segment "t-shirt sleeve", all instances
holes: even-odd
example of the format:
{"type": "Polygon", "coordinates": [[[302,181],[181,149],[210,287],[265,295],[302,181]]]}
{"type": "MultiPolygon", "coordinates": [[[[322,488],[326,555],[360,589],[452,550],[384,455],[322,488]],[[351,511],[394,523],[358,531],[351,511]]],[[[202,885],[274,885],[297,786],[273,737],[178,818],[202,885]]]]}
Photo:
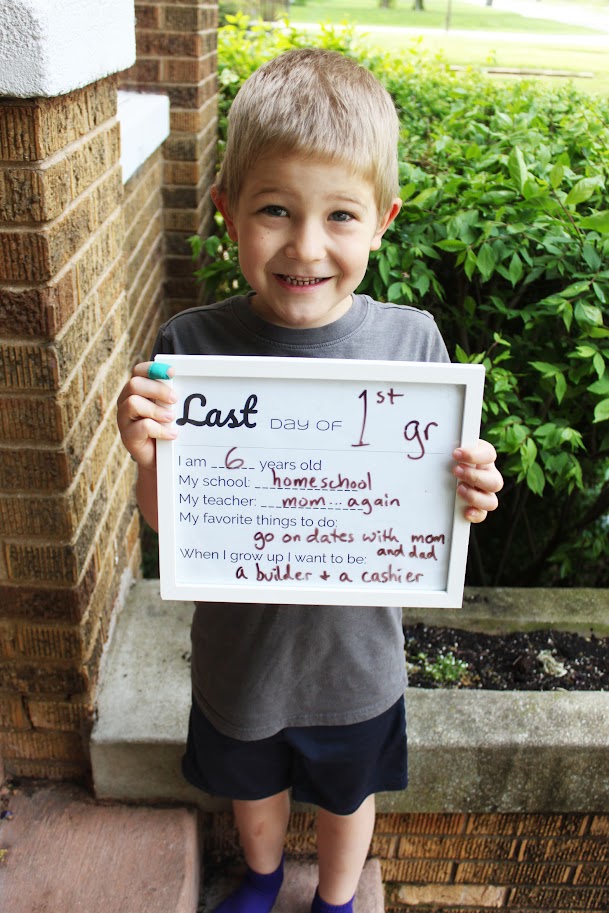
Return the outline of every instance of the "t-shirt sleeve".
{"type": "Polygon", "coordinates": [[[175,354],[171,341],[165,331],[165,326],[162,326],[158,333],[152,348],[151,356],[151,360],[153,360],[157,354],[175,354]]]}
{"type": "Polygon", "coordinates": [[[450,363],[451,360],[444,340],[434,320],[435,333],[431,342],[431,348],[429,361],[431,362],[450,363]]]}

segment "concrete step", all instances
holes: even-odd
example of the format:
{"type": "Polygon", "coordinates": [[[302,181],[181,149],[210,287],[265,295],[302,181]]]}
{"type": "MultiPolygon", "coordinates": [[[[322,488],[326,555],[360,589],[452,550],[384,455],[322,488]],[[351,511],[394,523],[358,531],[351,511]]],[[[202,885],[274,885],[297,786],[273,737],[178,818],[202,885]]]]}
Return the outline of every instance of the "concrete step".
{"type": "MultiPolygon", "coordinates": [[[[311,863],[287,860],[285,867],[285,876],[283,885],[272,913],[309,913],[311,903],[318,881],[318,873],[317,866],[311,863]]],[[[384,913],[384,895],[379,860],[369,860],[364,868],[355,898],[354,909],[355,913],[384,913]]],[[[220,902],[239,885],[240,877],[225,876],[215,878],[203,887],[201,913],[211,913],[220,902]]]]}
{"type": "Polygon", "coordinates": [[[100,806],[83,791],[71,786],[48,786],[41,788],[21,789],[6,798],[10,814],[0,821],[0,887],[1,909],[7,913],[176,913],[196,913],[199,898],[200,854],[196,813],[183,808],[161,809],[121,806],[100,806]]]}

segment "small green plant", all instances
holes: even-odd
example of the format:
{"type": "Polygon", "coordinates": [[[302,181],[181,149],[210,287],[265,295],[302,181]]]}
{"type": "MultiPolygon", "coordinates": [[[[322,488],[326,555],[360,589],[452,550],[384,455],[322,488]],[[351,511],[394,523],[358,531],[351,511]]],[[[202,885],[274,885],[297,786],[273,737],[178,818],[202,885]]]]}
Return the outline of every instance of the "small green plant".
{"type": "Polygon", "coordinates": [[[411,666],[411,673],[418,669],[439,685],[446,686],[464,684],[469,676],[469,667],[466,662],[458,658],[451,652],[441,652],[431,661],[426,653],[420,652],[413,659],[411,666]]]}

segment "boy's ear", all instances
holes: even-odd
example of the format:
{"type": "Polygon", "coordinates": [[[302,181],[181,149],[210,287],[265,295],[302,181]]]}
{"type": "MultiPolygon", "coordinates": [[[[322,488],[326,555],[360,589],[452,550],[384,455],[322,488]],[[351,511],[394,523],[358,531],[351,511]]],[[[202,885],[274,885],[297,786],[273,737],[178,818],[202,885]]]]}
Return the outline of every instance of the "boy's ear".
{"type": "Polygon", "coordinates": [[[223,217],[227,228],[227,232],[231,240],[238,241],[236,226],[232,218],[228,207],[228,203],[224,194],[219,192],[215,184],[210,190],[210,194],[215,205],[223,217]]]}
{"type": "Polygon", "coordinates": [[[399,197],[394,199],[388,209],[379,221],[379,223],[370,245],[370,250],[376,250],[380,247],[382,238],[385,232],[395,219],[401,209],[402,201],[399,197]]]}

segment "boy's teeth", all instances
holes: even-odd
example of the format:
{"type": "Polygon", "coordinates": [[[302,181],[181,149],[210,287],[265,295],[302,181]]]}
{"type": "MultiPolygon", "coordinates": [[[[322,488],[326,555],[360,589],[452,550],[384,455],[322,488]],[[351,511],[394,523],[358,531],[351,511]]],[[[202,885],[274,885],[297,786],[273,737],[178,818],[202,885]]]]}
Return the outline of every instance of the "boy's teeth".
{"type": "Polygon", "coordinates": [[[291,284],[302,286],[313,285],[323,281],[322,279],[318,278],[308,278],[298,277],[294,276],[282,275],[282,279],[287,282],[291,284]]]}

